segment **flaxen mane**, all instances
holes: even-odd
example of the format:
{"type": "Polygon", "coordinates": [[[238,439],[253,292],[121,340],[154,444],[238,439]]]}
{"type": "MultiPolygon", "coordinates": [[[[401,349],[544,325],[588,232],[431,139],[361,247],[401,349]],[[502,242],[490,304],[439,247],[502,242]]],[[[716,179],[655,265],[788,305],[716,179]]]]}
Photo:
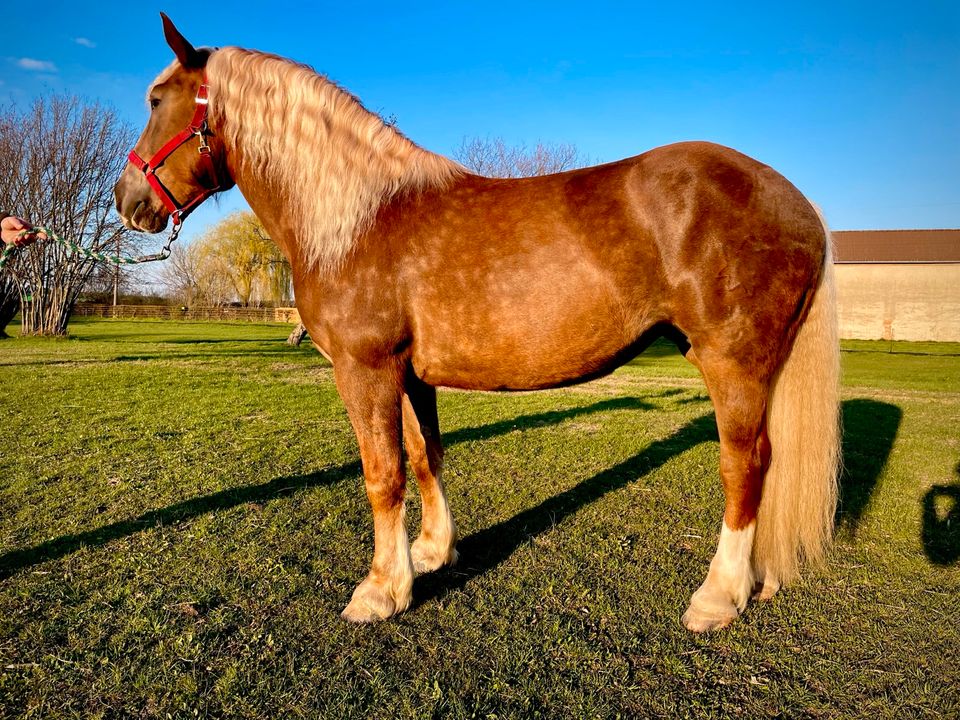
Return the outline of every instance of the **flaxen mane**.
{"type": "Polygon", "coordinates": [[[249,168],[269,183],[293,214],[293,221],[303,228],[302,250],[308,263],[323,269],[336,266],[383,203],[402,189],[417,190],[444,184],[464,170],[458,163],[420,148],[375,114],[366,110],[357,98],[307,66],[265,53],[229,47],[213,51],[207,66],[211,120],[231,153],[242,147],[240,155],[249,168]]]}

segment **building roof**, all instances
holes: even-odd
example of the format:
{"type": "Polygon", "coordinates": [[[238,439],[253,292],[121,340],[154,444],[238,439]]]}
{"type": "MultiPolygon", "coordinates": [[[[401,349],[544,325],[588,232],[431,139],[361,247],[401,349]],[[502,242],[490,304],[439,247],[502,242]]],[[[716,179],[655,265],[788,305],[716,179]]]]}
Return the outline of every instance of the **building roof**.
{"type": "Polygon", "coordinates": [[[960,263],[960,229],[937,229],[933,230],[867,230],[833,231],[834,245],[834,260],[838,263],[960,263]]]}

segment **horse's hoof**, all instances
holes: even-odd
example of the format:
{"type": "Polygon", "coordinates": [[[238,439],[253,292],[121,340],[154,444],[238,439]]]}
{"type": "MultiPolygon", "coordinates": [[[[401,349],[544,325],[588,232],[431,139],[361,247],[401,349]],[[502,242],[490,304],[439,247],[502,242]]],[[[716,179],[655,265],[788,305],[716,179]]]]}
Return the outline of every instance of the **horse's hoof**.
{"type": "Polygon", "coordinates": [[[774,579],[765,579],[762,582],[758,583],[753,594],[753,598],[762,601],[766,601],[771,600],[781,587],[779,582],[774,579]]]}
{"type": "MultiPolygon", "coordinates": [[[[690,604],[682,619],[684,626],[692,632],[704,632],[722,629],[731,623],[738,616],[740,609],[726,593],[714,586],[709,585],[709,580],[695,592],[691,598],[690,604]]],[[[745,607],[747,595],[745,591],[743,602],[745,607]]]]}
{"type": "Polygon", "coordinates": [[[411,547],[411,558],[414,570],[417,574],[421,574],[433,572],[445,566],[453,566],[457,563],[459,556],[458,551],[454,548],[438,550],[436,546],[426,541],[422,537],[416,539],[411,547]]]}
{"type": "Polygon", "coordinates": [[[341,617],[349,622],[358,623],[369,623],[381,621],[389,618],[398,612],[398,608],[390,593],[365,580],[356,588],[350,602],[342,612],[341,617]]]}
{"type": "Polygon", "coordinates": [[[731,604],[731,612],[722,614],[708,613],[691,607],[686,611],[682,617],[682,621],[687,630],[698,633],[720,630],[730,624],[738,615],[734,606],[731,604]]]}

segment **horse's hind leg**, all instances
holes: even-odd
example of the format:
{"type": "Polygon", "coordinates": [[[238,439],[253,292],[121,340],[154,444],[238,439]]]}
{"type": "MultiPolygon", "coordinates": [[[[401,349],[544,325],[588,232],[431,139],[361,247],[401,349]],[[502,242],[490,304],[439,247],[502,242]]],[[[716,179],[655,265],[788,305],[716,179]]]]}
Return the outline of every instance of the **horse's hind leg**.
{"type": "Polygon", "coordinates": [[[733,364],[721,363],[714,365],[701,359],[700,364],[715,406],[720,442],[720,471],[725,494],[725,509],[718,547],[705,580],[691,598],[690,605],[683,617],[684,625],[690,630],[699,632],[721,628],[730,623],[746,605],[754,584],[751,556],[764,475],[770,461],[770,445],[765,426],[765,418],[768,389],[767,382],[733,364]]]}
{"type": "Polygon", "coordinates": [[[440,438],[435,389],[412,377],[407,382],[403,403],[403,437],[409,459],[417,480],[422,502],[422,528],[420,534],[411,547],[411,556],[415,571],[419,573],[431,572],[443,566],[456,564],[458,556],[455,546],[457,539],[456,527],[450,511],[442,482],[440,478],[443,458],[443,450],[440,438]]]}
{"type": "Polygon", "coordinates": [[[354,591],[351,601],[341,615],[346,619],[355,622],[369,622],[387,618],[406,609],[412,600],[413,570],[404,519],[405,476],[400,441],[402,387],[398,381],[396,368],[373,368],[350,362],[348,358],[342,358],[334,365],[337,386],[346,407],[358,439],[368,498],[373,512],[374,528],[374,555],[369,574],[354,591]]]}

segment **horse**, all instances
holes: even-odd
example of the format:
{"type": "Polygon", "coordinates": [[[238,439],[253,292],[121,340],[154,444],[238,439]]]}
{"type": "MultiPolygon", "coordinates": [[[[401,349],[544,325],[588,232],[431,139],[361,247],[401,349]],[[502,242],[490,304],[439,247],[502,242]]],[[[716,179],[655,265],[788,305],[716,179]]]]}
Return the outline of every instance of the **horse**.
{"type": "Polygon", "coordinates": [[[436,399],[437,386],[490,391],[532,390],[576,384],[611,372],[660,337],[671,338],[702,375],[715,412],[725,504],[716,552],[681,621],[691,632],[724,628],[744,610],[750,598],[769,599],[807,564],[821,563],[830,547],[836,502],[839,445],[839,347],[830,235],[818,210],[779,172],[732,149],[707,142],[673,143],[621,161],[539,177],[506,180],[483,177],[414,143],[340,87],[307,66],[271,54],[234,47],[196,49],[163,15],[164,36],[176,58],[148,88],[150,117],[115,188],[117,210],[128,228],[159,233],[172,218],[175,226],[205,197],[235,184],[289,261],[300,315],[317,349],[332,362],[335,383],[357,437],[374,529],[373,562],[341,614],[349,622],[384,620],[410,607],[414,576],[457,563],[457,531],[441,477],[443,457],[436,399]],[[411,545],[405,528],[405,449],[422,496],[422,528],[411,545]]]}

